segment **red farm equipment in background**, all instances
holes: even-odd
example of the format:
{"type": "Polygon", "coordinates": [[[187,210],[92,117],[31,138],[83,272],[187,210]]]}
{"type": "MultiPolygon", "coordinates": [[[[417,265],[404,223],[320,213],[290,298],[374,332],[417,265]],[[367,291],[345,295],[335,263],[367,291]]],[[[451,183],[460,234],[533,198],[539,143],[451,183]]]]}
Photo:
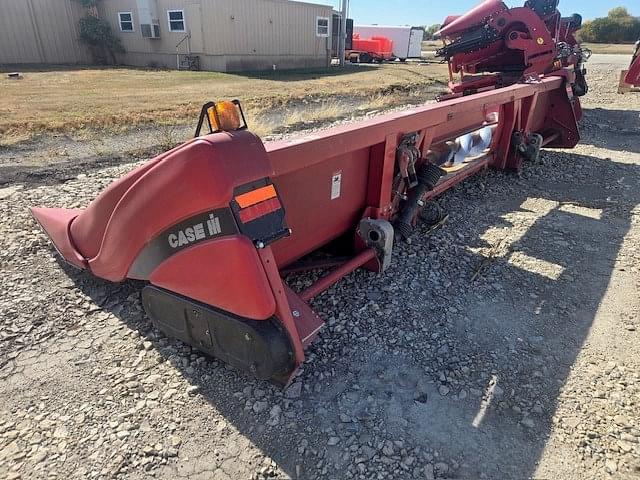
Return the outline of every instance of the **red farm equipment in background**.
{"type": "Polygon", "coordinates": [[[380,36],[373,36],[370,38],[361,38],[359,34],[354,33],[352,40],[352,50],[346,51],[346,58],[353,63],[362,63],[381,62],[387,60],[393,59],[393,42],[388,37],[380,36]]]}
{"type": "Polygon", "coordinates": [[[640,89],[640,40],[638,40],[635,45],[635,50],[628,70],[622,70],[619,87],[619,93],[624,93],[640,89]]]}
{"type": "Polygon", "coordinates": [[[572,35],[579,25],[578,17],[562,18],[556,8],[558,0],[528,1],[524,7],[510,9],[497,0],[488,0],[464,16],[449,18],[440,33],[445,43],[440,53],[448,60],[452,76],[451,91],[438,102],[284,140],[264,143],[248,130],[238,101],[204,105],[194,139],[141,165],[108,187],[86,209],[32,208],[33,214],[66,262],[109,281],[143,280],[142,301],[150,320],[162,331],[257,377],[287,384],[305,357],[304,351],[324,324],[308,302],[358,267],[382,273],[390,263],[394,243],[410,236],[418,220],[437,226],[446,215],[430,199],[486,167],[518,171],[525,160],[536,159],[541,147],[573,148],[580,139],[578,127],[581,111],[578,96],[586,92],[582,51],[572,35]],[[303,291],[295,291],[286,283],[289,273],[319,268],[327,273],[303,291]],[[463,75],[459,83],[453,80],[454,73],[463,75]],[[201,129],[208,126],[209,133],[200,137],[201,129]]]}
{"type": "Polygon", "coordinates": [[[519,82],[534,80],[542,75],[560,71],[570,65],[575,78],[572,84],[573,93],[578,97],[587,93],[583,64],[589,57],[590,51],[579,46],[574,33],[581,28],[582,21],[581,16],[576,14],[570,17],[562,17],[557,8],[559,0],[527,0],[524,6],[510,9],[501,0],[486,0],[464,15],[447,17],[442,27],[435,35],[442,38],[444,45],[435,54],[448,60],[450,75],[450,88],[453,95],[475,93],[509,85],[519,82]]]}

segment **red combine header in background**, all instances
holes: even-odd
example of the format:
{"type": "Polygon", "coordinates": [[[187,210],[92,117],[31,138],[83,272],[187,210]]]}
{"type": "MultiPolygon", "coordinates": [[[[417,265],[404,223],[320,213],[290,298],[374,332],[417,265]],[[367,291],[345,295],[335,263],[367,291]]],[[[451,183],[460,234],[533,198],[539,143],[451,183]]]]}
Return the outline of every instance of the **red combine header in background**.
{"type": "Polygon", "coordinates": [[[577,96],[587,94],[584,65],[591,52],[579,46],[574,34],[581,28],[582,18],[577,14],[563,18],[557,8],[559,0],[527,0],[524,6],[509,9],[501,0],[486,0],[464,15],[447,17],[442,27],[435,35],[441,37],[445,45],[437,51],[436,55],[448,61],[450,74],[450,89],[454,95],[474,93],[525,81],[531,81],[551,72],[558,72],[571,65],[575,80],[572,84],[573,93],[577,96]]]}
{"type": "Polygon", "coordinates": [[[619,93],[625,93],[640,88],[640,38],[635,45],[635,50],[631,60],[630,66],[628,70],[623,70],[621,74],[619,89],[619,93]]]}
{"type": "Polygon", "coordinates": [[[149,318],[160,330],[257,377],[283,383],[290,381],[324,322],[308,303],[357,267],[383,273],[392,260],[393,244],[411,236],[418,221],[432,227],[440,224],[446,216],[431,199],[486,167],[519,171],[524,161],[537,159],[541,147],[572,148],[579,142],[580,96],[587,92],[583,66],[585,54],[573,36],[580,25],[579,16],[561,17],[555,0],[528,0],[523,7],[509,8],[498,0],[488,0],[464,16],[448,18],[441,32],[444,44],[439,53],[450,63],[451,91],[441,101],[289,139],[266,143],[248,130],[238,101],[204,104],[194,139],[141,165],[108,187],[86,209],[32,208],[32,213],[66,262],[109,281],[143,280],[142,302],[149,318]],[[319,268],[327,273],[301,291],[294,291],[287,280],[292,273],[319,268]],[[210,133],[199,136],[206,125],[210,133]]]}

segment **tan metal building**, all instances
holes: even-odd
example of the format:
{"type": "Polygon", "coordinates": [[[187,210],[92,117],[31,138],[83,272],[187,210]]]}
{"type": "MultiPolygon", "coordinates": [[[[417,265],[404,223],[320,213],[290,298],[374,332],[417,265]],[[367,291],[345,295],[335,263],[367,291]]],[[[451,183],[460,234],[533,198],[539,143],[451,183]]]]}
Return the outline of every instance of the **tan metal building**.
{"type": "Polygon", "coordinates": [[[88,50],[78,39],[78,21],[85,12],[79,2],[68,0],[0,0],[0,64],[48,64],[91,63],[91,57],[88,50]]]}
{"type": "MultiPolygon", "coordinates": [[[[97,10],[99,17],[109,22],[114,32],[121,40],[126,52],[116,57],[124,65],[174,68],[198,65],[203,70],[232,71],[329,66],[331,54],[331,29],[332,7],[328,6],[287,0],[100,0],[97,10]]],[[[83,12],[78,3],[73,0],[0,0],[0,63],[90,63],[90,57],[87,49],[78,41],[77,23],[83,12]]]]}

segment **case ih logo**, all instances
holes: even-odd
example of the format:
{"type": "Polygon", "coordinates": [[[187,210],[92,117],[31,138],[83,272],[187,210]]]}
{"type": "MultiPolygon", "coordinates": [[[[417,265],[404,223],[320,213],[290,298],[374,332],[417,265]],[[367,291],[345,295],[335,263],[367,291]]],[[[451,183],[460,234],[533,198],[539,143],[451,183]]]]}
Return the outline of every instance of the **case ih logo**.
{"type": "Polygon", "coordinates": [[[209,215],[209,219],[205,222],[198,223],[168,235],[167,240],[169,244],[173,249],[187,245],[193,242],[217,235],[222,232],[220,221],[220,218],[211,213],[209,215]]]}
{"type": "Polygon", "coordinates": [[[165,260],[182,250],[214,238],[236,234],[238,230],[230,208],[221,208],[211,211],[202,213],[191,217],[171,226],[160,233],[149,243],[145,247],[136,258],[129,270],[129,274],[136,278],[147,279],[155,269],[165,260]]]}

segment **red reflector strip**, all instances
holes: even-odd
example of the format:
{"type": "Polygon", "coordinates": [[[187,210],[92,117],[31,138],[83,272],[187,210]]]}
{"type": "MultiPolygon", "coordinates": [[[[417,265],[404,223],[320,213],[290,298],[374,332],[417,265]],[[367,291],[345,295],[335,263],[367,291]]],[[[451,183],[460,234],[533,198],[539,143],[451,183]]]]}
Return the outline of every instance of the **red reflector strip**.
{"type": "Polygon", "coordinates": [[[234,197],[240,208],[245,208],[263,201],[273,198],[277,196],[275,189],[273,185],[269,185],[262,187],[234,197]]]}
{"type": "Polygon", "coordinates": [[[242,223],[247,223],[258,218],[278,210],[281,209],[281,205],[279,199],[276,197],[261,202],[240,210],[239,215],[240,219],[242,223]]]}

